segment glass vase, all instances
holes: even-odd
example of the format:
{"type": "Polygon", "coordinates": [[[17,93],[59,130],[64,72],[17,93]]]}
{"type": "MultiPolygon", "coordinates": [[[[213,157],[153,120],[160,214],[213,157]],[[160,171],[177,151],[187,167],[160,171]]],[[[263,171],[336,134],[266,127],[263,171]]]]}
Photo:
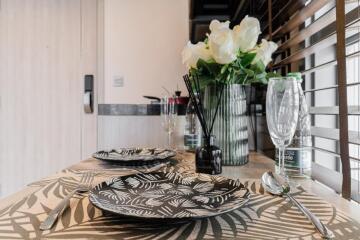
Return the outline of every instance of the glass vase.
{"type": "MultiPolygon", "coordinates": [[[[224,86],[221,100],[214,124],[213,130],[211,134],[215,136],[215,143],[222,151],[222,165],[243,165],[247,163],[249,151],[248,146],[248,119],[246,113],[246,96],[244,86],[239,84],[229,84],[224,86]]],[[[204,95],[204,101],[205,115],[207,119],[207,122],[211,122],[211,118],[215,115],[218,91],[221,90],[221,86],[210,85],[206,87],[204,95]]]]}

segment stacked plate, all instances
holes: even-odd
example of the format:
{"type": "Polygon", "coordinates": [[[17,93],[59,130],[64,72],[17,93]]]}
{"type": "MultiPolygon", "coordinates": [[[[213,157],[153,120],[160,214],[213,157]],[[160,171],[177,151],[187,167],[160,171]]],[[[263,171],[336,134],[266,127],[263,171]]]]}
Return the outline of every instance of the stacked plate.
{"type": "Polygon", "coordinates": [[[133,162],[146,164],[153,161],[160,160],[165,160],[175,156],[177,152],[170,150],[166,149],[154,148],[123,148],[121,149],[115,149],[108,151],[100,151],[93,154],[93,157],[102,160],[114,163],[128,164],[133,162]]]}
{"type": "MultiPolygon", "coordinates": [[[[241,182],[219,176],[213,176],[205,174],[187,173],[182,173],[174,172],[172,166],[160,172],[141,173],[113,178],[100,184],[90,191],[89,200],[97,207],[103,210],[117,214],[147,219],[184,219],[201,218],[213,216],[237,209],[245,204],[249,198],[249,191],[241,182]]],[[[133,164],[135,163],[140,165],[153,164],[160,160],[165,160],[175,156],[177,153],[171,150],[155,148],[126,148],[117,150],[105,151],[100,151],[94,154],[93,157],[102,160],[118,164],[133,164]]]]}

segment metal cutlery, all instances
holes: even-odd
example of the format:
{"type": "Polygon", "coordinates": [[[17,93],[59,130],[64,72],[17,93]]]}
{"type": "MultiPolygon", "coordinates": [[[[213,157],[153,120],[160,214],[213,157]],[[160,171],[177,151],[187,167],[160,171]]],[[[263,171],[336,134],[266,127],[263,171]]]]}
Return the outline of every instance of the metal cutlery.
{"type": "Polygon", "coordinates": [[[47,230],[51,229],[57,220],[59,216],[70,204],[70,200],[72,196],[78,193],[88,192],[91,188],[91,184],[94,178],[95,174],[92,172],[87,172],[83,174],[81,179],[79,185],[64,198],[49,214],[45,221],[41,223],[40,227],[40,230],[47,230]]]}
{"type": "Polygon", "coordinates": [[[274,195],[282,196],[286,196],[290,201],[298,207],[298,208],[312,223],[322,236],[323,238],[328,239],[332,239],[335,237],[334,236],[333,232],[324,225],[319,218],[314,215],[310,210],[305,207],[293,197],[290,193],[290,188],[289,184],[285,182],[281,184],[281,181],[277,179],[271,171],[267,172],[265,172],[262,176],[261,181],[265,190],[274,195]]]}

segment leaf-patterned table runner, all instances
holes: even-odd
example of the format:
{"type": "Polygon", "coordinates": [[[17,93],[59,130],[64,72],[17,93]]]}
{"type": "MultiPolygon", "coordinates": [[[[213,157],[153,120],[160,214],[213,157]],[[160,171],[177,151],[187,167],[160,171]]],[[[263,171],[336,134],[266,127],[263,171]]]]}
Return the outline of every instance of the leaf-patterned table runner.
{"type": "MultiPolygon", "coordinates": [[[[252,194],[249,203],[244,207],[228,213],[206,219],[183,222],[150,222],[106,213],[94,207],[89,201],[87,196],[78,196],[72,199],[70,208],[63,214],[53,229],[43,232],[38,229],[39,225],[46,217],[48,212],[68,193],[76,186],[83,172],[90,169],[96,170],[95,184],[99,183],[112,176],[125,175],[130,171],[106,171],[99,168],[100,161],[90,160],[63,171],[52,177],[31,184],[36,190],[32,193],[19,199],[8,206],[0,210],[0,239],[82,239],[86,238],[93,239],[245,239],[249,240],[262,239],[320,239],[314,228],[300,212],[285,199],[271,196],[265,193],[259,181],[242,181],[250,190],[252,194]]],[[[299,188],[294,194],[296,198],[312,211],[334,231],[337,239],[360,239],[360,224],[338,211],[329,204],[299,188]]],[[[185,156],[178,158],[179,163],[175,167],[177,171],[184,171],[193,170],[193,162],[185,156]]]]}

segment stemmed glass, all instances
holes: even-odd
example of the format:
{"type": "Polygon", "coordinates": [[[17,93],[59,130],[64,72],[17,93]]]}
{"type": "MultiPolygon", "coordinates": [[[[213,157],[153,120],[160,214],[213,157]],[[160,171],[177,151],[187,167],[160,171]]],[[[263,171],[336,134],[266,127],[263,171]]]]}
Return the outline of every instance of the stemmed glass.
{"type": "Polygon", "coordinates": [[[278,78],[271,78],[268,84],[266,99],[266,115],[267,123],[272,141],[279,150],[279,174],[286,179],[288,179],[285,172],[285,157],[284,155],[285,149],[291,142],[296,129],[299,111],[299,99],[298,84],[295,78],[291,77],[282,77],[278,78]]]}
{"type": "Polygon", "coordinates": [[[160,103],[161,109],[162,126],[167,133],[168,135],[168,148],[171,148],[171,136],[175,129],[176,123],[177,114],[177,110],[176,99],[174,98],[170,98],[166,96],[167,97],[162,98],[160,103]]]}

